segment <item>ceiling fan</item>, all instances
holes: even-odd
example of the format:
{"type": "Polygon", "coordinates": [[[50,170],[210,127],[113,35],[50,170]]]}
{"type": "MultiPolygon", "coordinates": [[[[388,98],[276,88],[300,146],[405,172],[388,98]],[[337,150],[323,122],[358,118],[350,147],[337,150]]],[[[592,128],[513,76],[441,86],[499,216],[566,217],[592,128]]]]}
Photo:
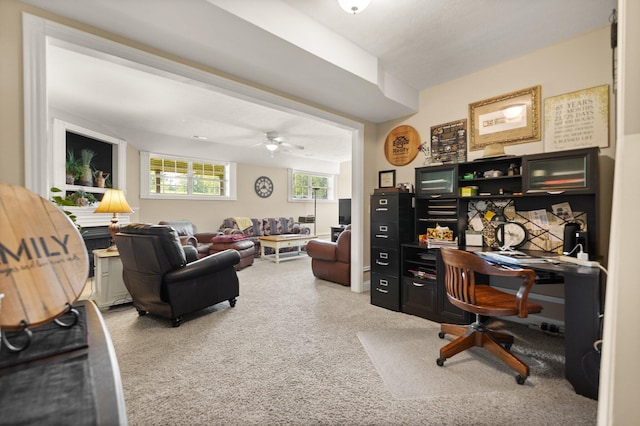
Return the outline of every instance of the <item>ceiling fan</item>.
{"type": "Polygon", "coordinates": [[[265,132],[266,141],[256,145],[264,145],[269,152],[270,150],[272,157],[274,152],[278,150],[289,151],[293,149],[304,150],[304,146],[284,142],[284,138],[279,135],[278,132],[273,131],[265,132]]]}

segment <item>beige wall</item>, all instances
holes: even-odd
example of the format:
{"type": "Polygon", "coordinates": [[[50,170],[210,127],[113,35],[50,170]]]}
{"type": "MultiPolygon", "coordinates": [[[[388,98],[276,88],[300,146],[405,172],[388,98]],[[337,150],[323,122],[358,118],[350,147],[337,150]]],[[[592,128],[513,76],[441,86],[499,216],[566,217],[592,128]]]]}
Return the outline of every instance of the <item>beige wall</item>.
{"type": "MultiPolygon", "coordinates": [[[[414,168],[424,166],[424,155],[420,153],[412,163],[402,167],[391,166],[386,160],[383,149],[386,136],[398,124],[409,124],[420,133],[422,141],[428,141],[431,126],[466,118],[468,119],[468,104],[474,102],[536,85],[542,85],[542,99],[574,91],[612,83],[611,72],[611,51],[609,43],[609,26],[604,28],[565,41],[421,92],[419,113],[411,116],[379,125],[374,160],[376,170],[396,169],[396,182],[415,182],[414,168]]],[[[612,98],[610,102],[611,118],[609,148],[601,149],[600,225],[599,254],[606,257],[608,249],[608,234],[611,206],[611,193],[613,174],[613,160],[615,156],[614,111],[612,98]]],[[[504,147],[506,153],[519,155],[544,152],[543,141],[504,147]]],[[[468,159],[472,160],[482,155],[482,151],[468,152],[468,159]]]]}

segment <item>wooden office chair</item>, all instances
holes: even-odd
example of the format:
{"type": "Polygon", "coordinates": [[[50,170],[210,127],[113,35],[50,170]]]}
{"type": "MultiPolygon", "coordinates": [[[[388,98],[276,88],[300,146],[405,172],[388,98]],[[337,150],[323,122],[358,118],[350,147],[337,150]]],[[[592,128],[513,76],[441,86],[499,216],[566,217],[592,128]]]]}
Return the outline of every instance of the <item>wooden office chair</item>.
{"type": "Polygon", "coordinates": [[[476,321],[469,325],[441,324],[440,338],[444,338],[445,334],[451,334],[459,337],[440,349],[440,356],[437,360],[438,366],[443,366],[445,360],[465,350],[475,346],[484,347],[517,372],[516,380],[518,384],[523,384],[529,375],[529,367],[509,351],[514,340],[513,336],[488,329],[480,322],[480,316],[498,317],[517,316],[524,319],[530,314],[542,312],[542,306],[527,301],[528,294],[535,281],[535,271],[528,269],[508,270],[495,267],[473,254],[462,250],[441,248],[441,253],[445,267],[445,284],[448,300],[460,309],[476,314],[476,321]],[[522,283],[516,295],[506,293],[491,287],[487,284],[476,283],[477,274],[496,276],[522,278],[522,283]]]}

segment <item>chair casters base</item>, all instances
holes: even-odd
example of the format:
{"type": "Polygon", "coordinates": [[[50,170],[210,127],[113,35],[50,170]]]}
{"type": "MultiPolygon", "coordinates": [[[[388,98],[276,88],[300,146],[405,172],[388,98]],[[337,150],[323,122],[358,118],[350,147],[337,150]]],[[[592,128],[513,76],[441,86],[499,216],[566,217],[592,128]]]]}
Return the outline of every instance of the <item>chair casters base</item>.
{"type": "Polygon", "coordinates": [[[437,358],[436,362],[438,366],[442,367],[443,366],[446,359],[447,358],[437,358]]]}
{"type": "Polygon", "coordinates": [[[139,316],[145,316],[147,313],[147,311],[141,310],[138,309],[137,311],[139,316]]]}
{"type": "Polygon", "coordinates": [[[179,327],[182,321],[182,317],[171,318],[171,323],[173,327],[179,327]]]}
{"type": "Polygon", "coordinates": [[[528,378],[519,374],[516,376],[516,380],[517,384],[521,385],[525,385],[524,384],[526,380],[528,378]]]}
{"type": "Polygon", "coordinates": [[[232,298],[234,299],[229,299],[229,303],[231,307],[235,307],[236,303],[236,298],[232,298]]]}

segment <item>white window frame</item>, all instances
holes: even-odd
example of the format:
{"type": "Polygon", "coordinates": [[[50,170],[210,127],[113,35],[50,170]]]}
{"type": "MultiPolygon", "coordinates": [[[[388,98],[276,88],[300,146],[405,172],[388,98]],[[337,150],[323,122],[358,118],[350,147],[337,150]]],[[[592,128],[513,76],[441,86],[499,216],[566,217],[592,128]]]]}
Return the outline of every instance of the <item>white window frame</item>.
{"type": "Polygon", "coordinates": [[[304,198],[293,198],[293,189],[294,185],[293,178],[294,174],[304,174],[310,176],[328,177],[329,185],[327,195],[327,199],[318,199],[317,202],[336,202],[337,187],[337,178],[335,174],[316,172],[294,169],[288,169],[288,202],[308,202],[314,200],[310,187],[309,190],[308,197],[304,198]]]}
{"type": "Polygon", "coordinates": [[[199,158],[185,157],[144,151],[140,151],[140,197],[146,199],[177,199],[200,200],[232,201],[237,200],[237,163],[233,162],[199,158]],[[228,179],[225,186],[227,190],[227,194],[223,195],[203,195],[191,193],[192,189],[192,173],[189,174],[188,194],[160,194],[151,192],[149,187],[150,171],[150,158],[160,158],[178,161],[184,161],[189,163],[189,170],[191,170],[191,163],[195,162],[200,163],[208,163],[225,166],[228,179]]]}

